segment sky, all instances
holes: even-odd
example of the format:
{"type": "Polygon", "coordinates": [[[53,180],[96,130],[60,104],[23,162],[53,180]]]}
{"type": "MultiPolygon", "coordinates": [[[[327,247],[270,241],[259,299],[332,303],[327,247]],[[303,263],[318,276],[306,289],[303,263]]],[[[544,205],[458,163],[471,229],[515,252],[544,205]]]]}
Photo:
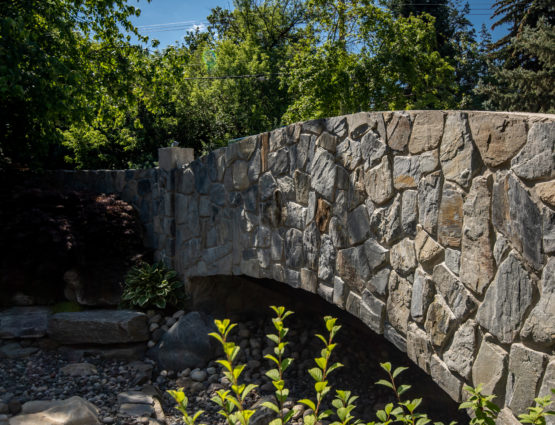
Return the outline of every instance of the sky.
{"type": "MultiPolygon", "coordinates": [[[[160,43],[159,49],[182,40],[187,31],[197,27],[202,30],[207,24],[206,19],[212,8],[219,6],[223,8],[232,8],[232,0],[151,0],[150,4],[144,0],[140,0],[138,6],[142,12],[140,17],[134,19],[133,23],[138,26],[141,33],[148,36],[152,39],[157,39],[160,43]]],[[[483,22],[490,29],[492,22],[490,18],[493,12],[492,6],[495,0],[468,0],[470,7],[470,13],[468,17],[478,33],[483,22]]],[[[498,39],[506,33],[506,28],[497,28],[491,33],[494,41],[498,39]]]]}

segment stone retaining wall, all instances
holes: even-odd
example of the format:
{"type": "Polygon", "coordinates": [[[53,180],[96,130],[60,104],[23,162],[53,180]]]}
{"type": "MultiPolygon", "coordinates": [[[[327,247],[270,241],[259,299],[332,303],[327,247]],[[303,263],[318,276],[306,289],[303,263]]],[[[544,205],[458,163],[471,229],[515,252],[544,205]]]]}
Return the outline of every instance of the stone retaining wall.
{"type": "Polygon", "coordinates": [[[516,413],[523,413],[537,395],[545,395],[555,384],[555,116],[451,111],[418,111],[410,112],[364,113],[302,123],[250,137],[172,170],[141,171],[92,174],[106,181],[140,209],[158,254],[185,276],[238,275],[270,278],[315,293],[355,315],[376,333],[383,334],[423,369],[457,402],[463,399],[462,385],[483,383],[485,392],[497,394],[497,401],[516,413]],[[143,198],[138,188],[143,180],[151,183],[143,198]]]}

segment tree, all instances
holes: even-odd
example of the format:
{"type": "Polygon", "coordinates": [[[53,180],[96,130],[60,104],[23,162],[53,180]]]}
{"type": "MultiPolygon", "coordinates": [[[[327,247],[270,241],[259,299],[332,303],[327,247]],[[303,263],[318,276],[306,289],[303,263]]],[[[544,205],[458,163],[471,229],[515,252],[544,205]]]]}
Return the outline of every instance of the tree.
{"type": "Polygon", "coordinates": [[[21,165],[59,166],[63,163],[62,132],[76,122],[93,119],[95,112],[91,100],[98,96],[97,88],[101,87],[116,96],[125,96],[129,91],[128,81],[129,61],[126,47],[129,40],[121,33],[120,28],[137,34],[129,19],[140,12],[132,6],[127,5],[125,0],[13,0],[0,3],[0,90],[2,98],[0,106],[0,157],[3,161],[21,165]]]}

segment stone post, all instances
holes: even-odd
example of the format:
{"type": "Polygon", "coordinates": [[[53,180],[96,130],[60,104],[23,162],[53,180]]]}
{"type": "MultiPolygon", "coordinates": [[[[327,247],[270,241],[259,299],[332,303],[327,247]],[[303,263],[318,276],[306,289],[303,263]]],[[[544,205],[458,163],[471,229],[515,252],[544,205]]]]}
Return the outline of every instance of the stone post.
{"type": "Polygon", "coordinates": [[[159,215],[162,231],[159,237],[157,249],[155,253],[156,259],[164,262],[168,267],[175,268],[176,233],[175,212],[175,202],[176,178],[178,170],[194,160],[194,150],[190,148],[168,147],[166,148],[158,148],[159,170],[158,184],[160,192],[160,202],[159,215]]]}

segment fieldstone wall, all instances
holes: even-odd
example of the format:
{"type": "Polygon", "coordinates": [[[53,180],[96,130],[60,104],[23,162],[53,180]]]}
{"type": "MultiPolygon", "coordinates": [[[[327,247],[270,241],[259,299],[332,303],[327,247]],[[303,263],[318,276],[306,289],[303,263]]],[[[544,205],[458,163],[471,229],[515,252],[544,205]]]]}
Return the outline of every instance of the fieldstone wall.
{"type": "MultiPolygon", "coordinates": [[[[353,314],[378,334],[382,334],[420,366],[456,401],[463,400],[463,384],[484,384],[484,392],[497,394],[497,401],[516,415],[525,411],[537,395],[546,395],[555,382],[555,115],[446,111],[413,111],[409,112],[364,113],[300,123],[248,138],[193,161],[161,161],[161,169],[141,171],[91,172],[91,179],[122,194],[122,198],[137,206],[149,230],[151,244],[159,256],[185,276],[246,275],[257,278],[270,278],[313,293],[353,314]]],[[[165,153],[181,157],[178,147],[165,153]]]]}

